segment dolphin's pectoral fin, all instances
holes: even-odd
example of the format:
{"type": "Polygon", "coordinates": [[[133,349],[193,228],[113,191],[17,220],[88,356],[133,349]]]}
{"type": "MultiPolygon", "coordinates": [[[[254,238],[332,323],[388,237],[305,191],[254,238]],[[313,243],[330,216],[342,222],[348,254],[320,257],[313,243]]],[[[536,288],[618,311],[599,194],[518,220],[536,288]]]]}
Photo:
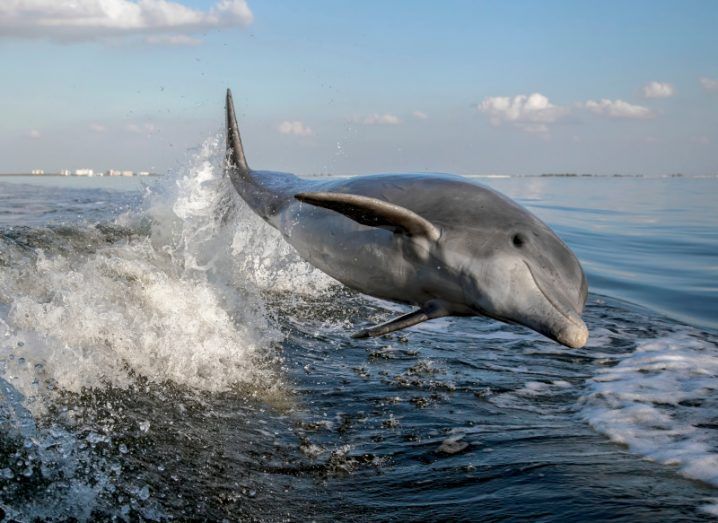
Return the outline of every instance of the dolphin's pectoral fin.
{"type": "Polygon", "coordinates": [[[384,228],[411,236],[421,236],[433,241],[437,240],[440,235],[439,229],[429,221],[408,209],[376,198],[351,194],[323,192],[306,192],[294,195],[299,201],[338,212],[359,223],[368,226],[384,228]]]}
{"type": "Polygon", "coordinates": [[[413,326],[432,319],[448,316],[451,314],[449,310],[443,306],[440,302],[430,301],[421,308],[417,310],[376,326],[361,330],[351,335],[354,339],[381,336],[399,330],[413,326]]]}

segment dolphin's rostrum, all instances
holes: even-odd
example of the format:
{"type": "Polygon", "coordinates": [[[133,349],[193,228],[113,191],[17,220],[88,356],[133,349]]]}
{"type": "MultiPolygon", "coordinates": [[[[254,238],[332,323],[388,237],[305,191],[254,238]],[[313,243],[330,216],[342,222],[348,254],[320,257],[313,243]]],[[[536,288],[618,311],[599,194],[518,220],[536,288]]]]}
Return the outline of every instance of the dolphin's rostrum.
{"type": "Polygon", "coordinates": [[[431,174],[377,175],[325,181],[303,180],[291,174],[251,170],[247,164],[235,116],[231,92],[227,91],[227,172],[238,193],[258,215],[275,227],[305,260],[342,283],[368,295],[416,306],[420,309],[385,323],[356,332],[353,337],[379,336],[442,316],[483,316],[528,327],[564,345],[577,348],[586,344],[589,332],[581,318],[587,295],[587,281],[577,257],[545,224],[521,206],[493,190],[460,176],[431,174]]]}

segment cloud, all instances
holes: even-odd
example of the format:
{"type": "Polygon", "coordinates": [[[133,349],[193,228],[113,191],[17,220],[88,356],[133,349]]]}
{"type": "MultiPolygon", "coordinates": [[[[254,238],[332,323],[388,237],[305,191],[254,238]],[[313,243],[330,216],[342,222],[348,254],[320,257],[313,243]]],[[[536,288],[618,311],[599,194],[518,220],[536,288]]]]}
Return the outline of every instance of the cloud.
{"type": "Polygon", "coordinates": [[[651,110],[645,107],[631,104],[619,99],[616,100],[602,99],[599,101],[590,100],[584,103],[585,108],[597,115],[606,116],[610,118],[623,119],[646,119],[653,118],[655,115],[651,110]]]}
{"type": "Polygon", "coordinates": [[[281,134],[288,135],[303,136],[301,137],[311,136],[313,133],[312,129],[307,126],[301,121],[283,121],[278,125],[278,130],[281,134]]]}
{"type": "Polygon", "coordinates": [[[69,41],[108,38],[133,34],[155,34],[174,33],[175,40],[179,33],[195,33],[214,28],[248,26],[254,19],[246,0],[219,0],[207,10],[194,9],[174,0],[1,0],[0,5],[0,37],[46,38],[69,41]]]}
{"type": "Polygon", "coordinates": [[[169,35],[150,35],[145,38],[145,42],[150,44],[157,45],[184,46],[194,46],[202,44],[202,40],[191,36],[181,34],[173,35],[167,34],[169,35]]]}
{"type": "Polygon", "coordinates": [[[27,136],[32,139],[37,139],[41,138],[42,135],[40,131],[36,129],[32,129],[28,131],[27,136]]]}
{"type": "Polygon", "coordinates": [[[154,124],[150,123],[139,124],[137,123],[130,123],[125,126],[126,130],[132,133],[139,134],[144,134],[148,136],[155,133],[159,131],[159,130],[154,124]]]}
{"type": "Polygon", "coordinates": [[[477,107],[478,111],[487,114],[492,125],[498,126],[504,123],[509,123],[524,131],[543,135],[549,131],[548,125],[557,121],[569,112],[569,108],[553,105],[547,97],[539,93],[534,93],[530,95],[519,95],[512,97],[502,96],[485,98],[477,107]]]}
{"type": "Polygon", "coordinates": [[[675,94],[675,90],[673,85],[669,83],[655,81],[651,81],[645,85],[642,89],[643,96],[646,98],[667,98],[671,97],[675,94]]]}
{"type": "Polygon", "coordinates": [[[356,123],[359,123],[365,125],[397,125],[401,123],[400,117],[389,113],[382,114],[374,113],[363,117],[356,117],[352,120],[356,123]]]}
{"type": "Polygon", "coordinates": [[[89,129],[95,132],[100,133],[104,132],[108,129],[104,125],[97,123],[92,123],[89,125],[89,129]]]}
{"type": "Polygon", "coordinates": [[[718,79],[714,79],[705,77],[700,77],[699,81],[702,87],[705,91],[712,92],[718,92],[718,79]]]}
{"type": "Polygon", "coordinates": [[[525,132],[541,135],[547,139],[551,125],[566,117],[577,110],[584,109],[596,114],[616,119],[649,119],[655,116],[654,112],[643,106],[631,104],[619,99],[615,100],[603,99],[599,101],[589,100],[585,102],[578,102],[570,106],[560,106],[552,104],[546,95],[538,93],[527,95],[487,97],[477,106],[477,110],[487,115],[491,124],[497,126],[504,124],[509,124],[525,132]]]}
{"type": "Polygon", "coordinates": [[[412,117],[413,115],[416,119],[423,120],[424,120],[428,118],[428,115],[422,111],[416,110],[412,112],[412,117]]]}

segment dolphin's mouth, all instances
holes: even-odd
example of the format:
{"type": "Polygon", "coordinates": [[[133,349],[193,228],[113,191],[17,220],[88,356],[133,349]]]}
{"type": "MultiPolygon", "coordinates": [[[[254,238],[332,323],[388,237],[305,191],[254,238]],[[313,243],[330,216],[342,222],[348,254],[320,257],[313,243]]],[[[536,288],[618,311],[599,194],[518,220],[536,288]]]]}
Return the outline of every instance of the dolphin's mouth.
{"type": "Polygon", "coordinates": [[[588,330],[585,324],[576,311],[569,311],[554,299],[550,295],[543,287],[534,273],[530,265],[524,259],[524,262],[534,283],[546,300],[561,316],[567,320],[568,324],[563,326],[555,332],[551,329],[547,334],[552,338],[564,345],[574,348],[579,348],[584,346],[588,338],[588,330]]]}
{"type": "Polygon", "coordinates": [[[563,316],[570,322],[576,325],[580,325],[580,323],[576,320],[575,315],[576,313],[571,314],[571,313],[567,311],[554,300],[550,296],[545,290],[539,282],[534,273],[530,265],[524,260],[524,263],[529,271],[534,283],[542,294],[551,305],[563,316]]]}

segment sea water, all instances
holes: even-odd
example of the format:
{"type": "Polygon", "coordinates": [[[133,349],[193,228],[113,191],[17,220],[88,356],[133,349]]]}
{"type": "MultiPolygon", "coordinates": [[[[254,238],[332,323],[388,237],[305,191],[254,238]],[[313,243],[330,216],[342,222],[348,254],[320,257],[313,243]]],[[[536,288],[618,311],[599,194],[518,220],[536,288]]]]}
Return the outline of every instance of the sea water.
{"type": "Polygon", "coordinates": [[[523,328],[478,318],[443,318],[380,339],[352,340],[348,335],[359,326],[385,320],[408,309],[353,293],[301,261],[280,236],[246,208],[221,173],[223,137],[213,137],[176,175],[150,179],[0,178],[0,511],[17,520],[175,519],[250,520],[509,520],[556,521],[578,520],[669,521],[710,519],[718,514],[718,220],[714,206],[717,178],[563,178],[519,177],[478,179],[519,201],[552,226],[580,257],[591,286],[585,317],[592,336],[584,349],[567,349],[523,328]]]}

